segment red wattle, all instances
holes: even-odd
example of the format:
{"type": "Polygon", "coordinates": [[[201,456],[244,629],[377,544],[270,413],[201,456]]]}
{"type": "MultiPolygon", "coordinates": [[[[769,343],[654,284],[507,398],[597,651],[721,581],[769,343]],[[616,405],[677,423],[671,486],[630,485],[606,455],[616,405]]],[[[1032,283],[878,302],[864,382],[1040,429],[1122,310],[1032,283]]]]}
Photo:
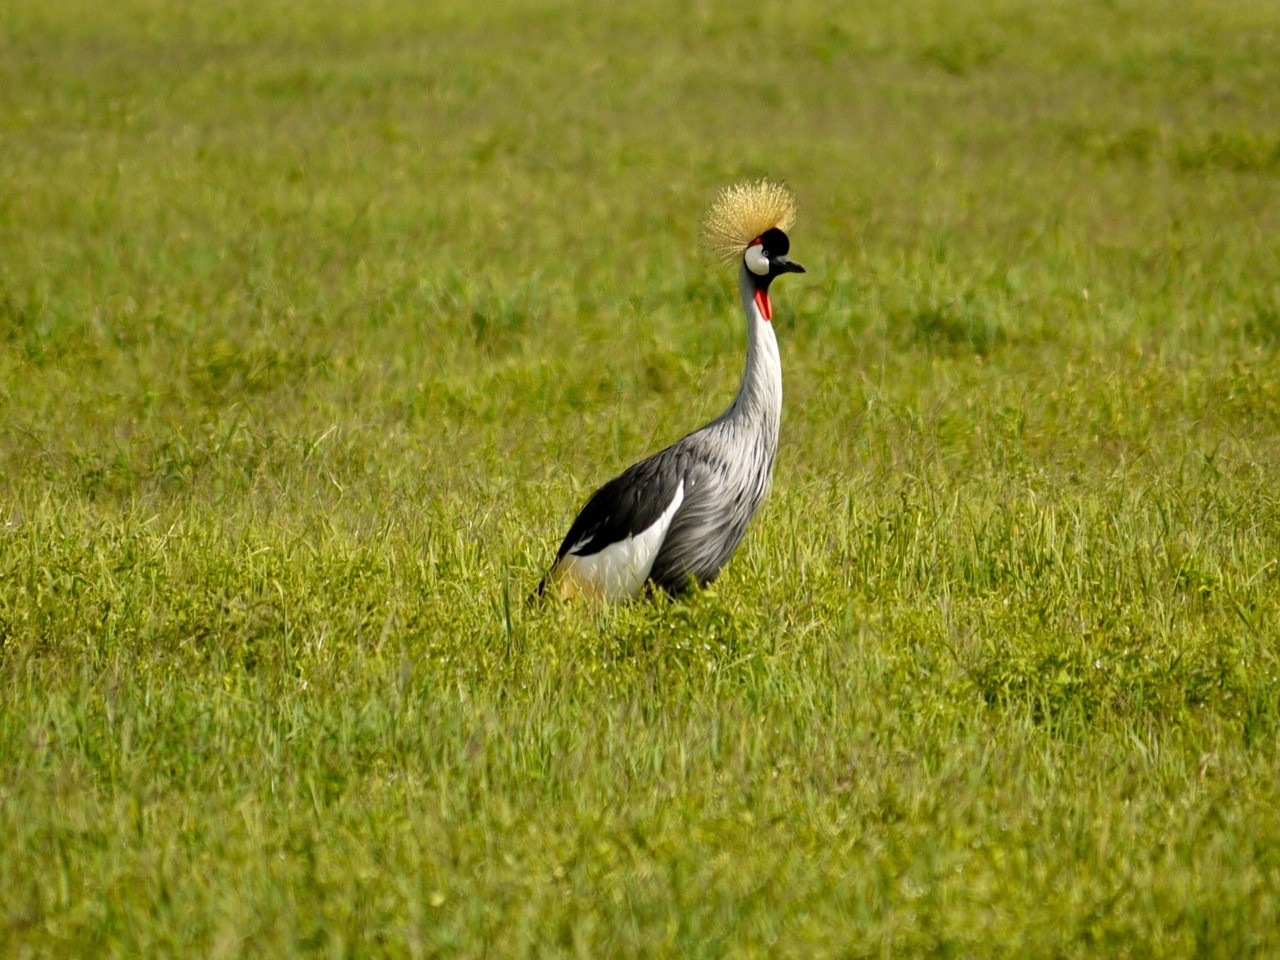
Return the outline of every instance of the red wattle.
{"type": "Polygon", "coordinates": [[[764,320],[771,321],[772,317],[772,312],[770,299],[767,291],[758,288],[754,293],[755,304],[764,320]]]}

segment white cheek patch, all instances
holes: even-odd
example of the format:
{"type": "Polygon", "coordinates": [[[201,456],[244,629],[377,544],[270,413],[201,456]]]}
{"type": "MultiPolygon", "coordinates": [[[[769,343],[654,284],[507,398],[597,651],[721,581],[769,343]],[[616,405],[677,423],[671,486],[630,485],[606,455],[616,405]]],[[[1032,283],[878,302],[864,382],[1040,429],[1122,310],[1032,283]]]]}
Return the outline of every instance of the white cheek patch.
{"type": "Polygon", "coordinates": [[[748,269],[755,275],[764,276],[769,273],[770,267],[768,259],[763,252],[762,244],[758,243],[746,249],[744,256],[744,261],[748,269]]]}

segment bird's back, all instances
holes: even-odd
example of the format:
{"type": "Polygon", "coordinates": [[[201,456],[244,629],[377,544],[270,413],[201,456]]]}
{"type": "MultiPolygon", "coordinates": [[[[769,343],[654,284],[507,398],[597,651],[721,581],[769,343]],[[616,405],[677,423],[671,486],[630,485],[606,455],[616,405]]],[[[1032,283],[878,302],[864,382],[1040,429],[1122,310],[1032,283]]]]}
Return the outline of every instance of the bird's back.
{"type": "Polygon", "coordinates": [[[637,593],[645,581],[673,595],[713,581],[734,553],[769,488],[777,435],[743,430],[737,421],[721,419],[632,466],[599,489],[586,503],[562,543],[553,570],[538,588],[541,593],[550,578],[561,580],[571,593],[586,592],[609,598],[637,593]]]}

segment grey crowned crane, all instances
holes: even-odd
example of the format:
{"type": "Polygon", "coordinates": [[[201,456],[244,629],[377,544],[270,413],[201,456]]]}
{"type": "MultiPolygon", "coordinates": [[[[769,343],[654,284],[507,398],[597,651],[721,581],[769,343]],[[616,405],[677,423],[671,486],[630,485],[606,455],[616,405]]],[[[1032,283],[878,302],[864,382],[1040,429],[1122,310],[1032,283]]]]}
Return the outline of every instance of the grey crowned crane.
{"type": "Polygon", "coordinates": [[[738,284],[746,319],[748,347],[744,374],[736,396],[725,412],[705,426],[626,470],[594,493],[571,525],[551,569],[538,586],[538,596],[551,588],[566,596],[584,595],[611,602],[638,597],[650,584],[673,595],[713,581],[733,554],[769,489],[777,447],[782,397],[781,366],[773,325],[769,286],[781,274],[806,271],[789,257],[788,231],[795,219],[795,199],[787,188],[764,180],[726,187],[711,206],[703,222],[703,238],[712,252],[738,264],[738,284]]]}

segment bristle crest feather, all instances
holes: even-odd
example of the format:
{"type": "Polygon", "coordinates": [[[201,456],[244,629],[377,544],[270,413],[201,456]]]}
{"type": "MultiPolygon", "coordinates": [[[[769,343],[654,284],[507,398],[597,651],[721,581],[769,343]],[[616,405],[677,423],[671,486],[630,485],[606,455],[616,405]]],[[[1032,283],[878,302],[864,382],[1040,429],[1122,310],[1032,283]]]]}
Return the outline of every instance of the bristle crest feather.
{"type": "Polygon", "coordinates": [[[787,233],[794,225],[796,214],[796,202],[793,192],[784,185],[763,179],[756,181],[744,181],[724,187],[710,206],[702,221],[702,236],[704,245],[710,254],[726,261],[737,260],[753,239],[775,227],[787,233]]]}

